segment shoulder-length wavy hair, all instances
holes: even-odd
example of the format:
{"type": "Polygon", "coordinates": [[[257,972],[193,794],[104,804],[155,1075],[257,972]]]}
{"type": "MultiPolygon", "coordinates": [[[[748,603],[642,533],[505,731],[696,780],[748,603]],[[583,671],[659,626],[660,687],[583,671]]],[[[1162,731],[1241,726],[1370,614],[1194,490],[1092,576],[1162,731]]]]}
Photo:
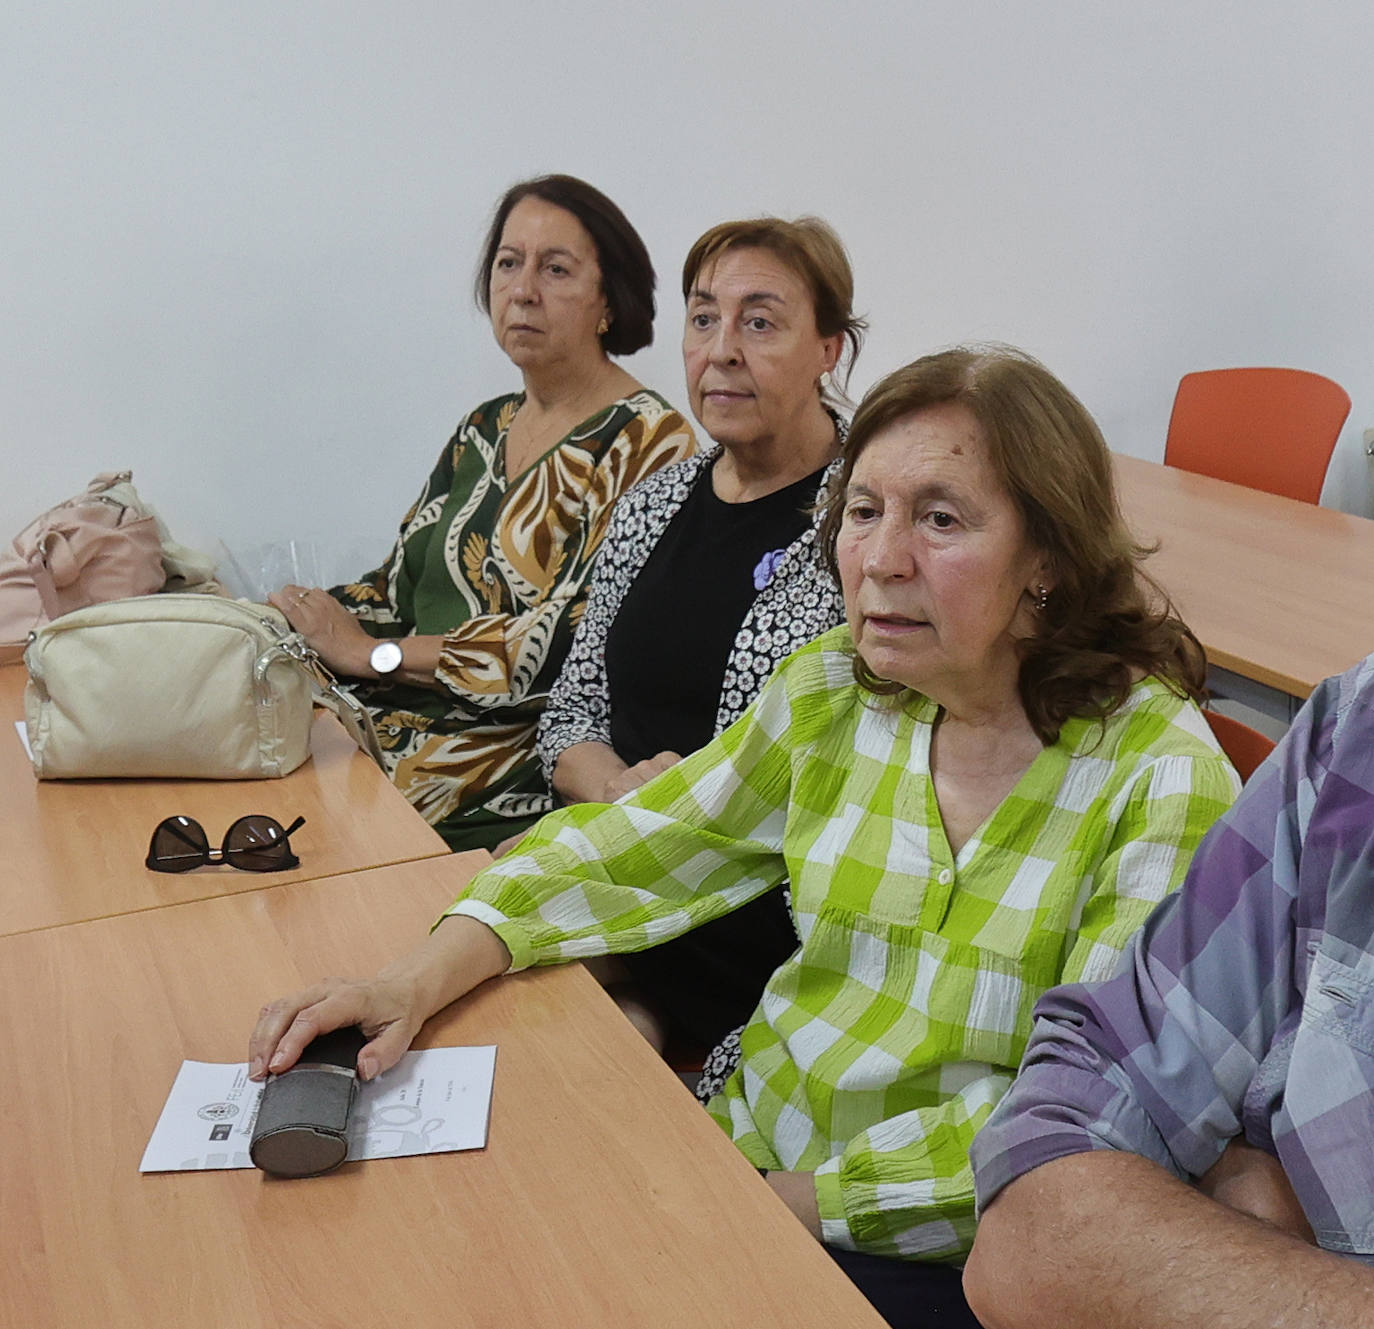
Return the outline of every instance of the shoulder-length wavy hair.
{"type": "MultiPolygon", "coordinates": [[[[964,405],[977,420],[993,467],[1020,513],[1031,542],[1047,559],[1054,586],[1030,636],[1022,641],[1018,687],[1023,708],[1041,742],[1054,743],[1064,722],[1071,717],[1104,718],[1123,705],[1137,675],[1155,675],[1180,695],[1202,699],[1206,665],[1202,648],[1157,584],[1138,567],[1151,549],[1134,542],[1120,513],[1110,455],[1098,426],[1078,399],[1036,359],[1014,348],[997,345],[955,347],[920,359],[888,375],[867,393],[855,414],[844,450],[845,468],[826,505],[821,528],[822,548],[837,581],[836,542],[843,516],[845,494],[856,461],[874,437],[889,426],[928,407],[952,402],[964,405]]],[[[881,695],[900,695],[905,686],[873,675],[856,654],[855,677],[863,688],[881,695]]]]}

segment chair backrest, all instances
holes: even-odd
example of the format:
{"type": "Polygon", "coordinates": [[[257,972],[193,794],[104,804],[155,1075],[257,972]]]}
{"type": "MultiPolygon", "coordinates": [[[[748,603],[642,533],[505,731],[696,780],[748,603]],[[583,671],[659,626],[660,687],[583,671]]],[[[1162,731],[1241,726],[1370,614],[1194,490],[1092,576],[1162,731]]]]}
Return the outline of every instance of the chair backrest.
{"type": "Polygon", "coordinates": [[[1261,732],[1225,714],[1207,709],[1204,714],[1221,748],[1236,769],[1243,783],[1248,781],[1253,772],[1273,750],[1276,744],[1261,732]]]}
{"type": "Polygon", "coordinates": [[[1315,504],[1319,501],[1331,453],[1350,410],[1352,400],[1340,385],[1321,375],[1300,370],[1267,368],[1239,368],[1197,372],[1184,375],[1177,390],[1166,441],[1165,464],[1315,504]]]}

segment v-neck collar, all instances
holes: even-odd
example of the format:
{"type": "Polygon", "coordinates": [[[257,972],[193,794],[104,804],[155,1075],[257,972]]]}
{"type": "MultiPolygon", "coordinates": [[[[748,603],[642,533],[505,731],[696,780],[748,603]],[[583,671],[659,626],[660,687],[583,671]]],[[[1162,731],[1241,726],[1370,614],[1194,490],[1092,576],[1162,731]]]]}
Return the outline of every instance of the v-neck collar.
{"type": "MultiPolygon", "coordinates": [[[[1076,733],[1066,742],[1067,723],[1054,743],[1041,748],[1010,789],[969,835],[957,853],[953,851],[938,802],[932,760],[933,741],[942,708],[935,702],[922,694],[914,713],[919,733],[918,746],[911,756],[921,763],[926,775],[927,818],[930,829],[931,862],[937,867],[937,877],[947,869],[956,876],[967,869],[987,838],[990,830],[1011,814],[1009,806],[1022,801],[1017,797],[1027,785],[1059,787],[1084,736],[1076,733]]],[[[1097,728],[1095,720],[1079,722],[1097,728]]]]}
{"type": "Polygon", "coordinates": [[[532,473],[576,435],[585,433],[588,425],[617,409],[632,404],[637,393],[615,399],[591,413],[568,430],[515,476],[506,478],[506,445],[510,428],[520,407],[526,401],[526,393],[522,391],[511,396],[512,409],[508,420],[497,435],[492,471],[500,479],[503,493],[513,492],[532,473]]]}

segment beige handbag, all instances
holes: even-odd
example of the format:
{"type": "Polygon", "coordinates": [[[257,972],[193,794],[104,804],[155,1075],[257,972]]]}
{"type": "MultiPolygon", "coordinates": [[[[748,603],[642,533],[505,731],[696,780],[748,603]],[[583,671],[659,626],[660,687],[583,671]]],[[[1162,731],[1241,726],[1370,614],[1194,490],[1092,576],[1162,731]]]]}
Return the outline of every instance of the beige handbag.
{"type": "Polygon", "coordinates": [[[69,613],[38,630],[24,655],[30,677],[25,696],[26,721],[35,774],[44,779],[111,777],[273,778],[287,775],[308,757],[313,687],[317,683],[354,737],[380,764],[380,752],[368,713],[339,687],[283,616],[270,606],[198,594],[163,594],[106,602],[69,613]]]}

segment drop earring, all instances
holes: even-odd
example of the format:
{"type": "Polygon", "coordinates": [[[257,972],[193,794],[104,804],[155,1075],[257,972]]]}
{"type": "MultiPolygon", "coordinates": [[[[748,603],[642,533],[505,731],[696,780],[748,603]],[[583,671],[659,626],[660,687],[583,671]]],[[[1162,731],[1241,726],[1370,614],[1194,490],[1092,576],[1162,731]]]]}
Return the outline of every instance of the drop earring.
{"type": "Polygon", "coordinates": [[[829,371],[823,371],[818,378],[818,388],[822,396],[832,385],[832,376],[829,371]]]}

